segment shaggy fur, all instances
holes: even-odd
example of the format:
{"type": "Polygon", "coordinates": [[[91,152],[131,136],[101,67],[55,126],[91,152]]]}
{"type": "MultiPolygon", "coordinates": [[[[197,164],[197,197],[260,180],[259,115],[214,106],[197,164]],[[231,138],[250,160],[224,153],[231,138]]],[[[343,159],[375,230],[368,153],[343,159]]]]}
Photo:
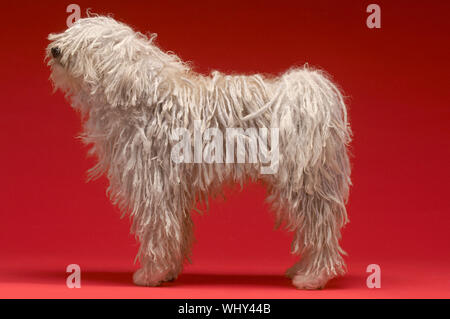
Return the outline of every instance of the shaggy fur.
{"type": "Polygon", "coordinates": [[[92,146],[89,152],[98,158],[98,164],[90,170],[90,177],[97,177],[105,173],[110,182],[108,192],[113,203],[132,218],[132,230],[140,241],[140,248],[137,256],[142,267],[134,273],[134,282],[139,285],[154,286],[175,278],[181,272],[184,260],[189,257],[193,234],[193,227],[190,214],[198,201],[219,194],[224,183],[244,183],[248,180],[262,180],[267,186],[278,224],[284,224],[295,233],[291,252],[301,255],[301,260],[288,270],[287,274],[298,288],[309,289],[322,288],[330,278],[344,273],[345,267],[339,242],[341,228],[347,221],[345,203],[348,195],[350,180],[350,168],[346,148],[351,139],[345,104],[338,89],[323,72],[305,67],[292,69],[277,77],[266,77],[262,75],[226,75],[216,71],[205,77],[195,72],[174,54],[163,52],[154,43],[154,35],[148,37],[109,17],[93,16],[78,21],[63,33],[49,35],[50,43],[47,50],[52,80],[55,86],[65,92],[73,107],[81,112],[83,121],[83,140],[92,146]],[[277,173],[264,175],[260,173],[261,163],[230,164],[216,163],[209,164],[199,163],[178,164],[171,160],[171,150],[176,142],[171,139],[171,131],[181,127],[193,131],[195,121],[201,121],[201,128],[216,127],[222,130],[232,127],[247,128],[279,128],[280,153],[277,173]]]}

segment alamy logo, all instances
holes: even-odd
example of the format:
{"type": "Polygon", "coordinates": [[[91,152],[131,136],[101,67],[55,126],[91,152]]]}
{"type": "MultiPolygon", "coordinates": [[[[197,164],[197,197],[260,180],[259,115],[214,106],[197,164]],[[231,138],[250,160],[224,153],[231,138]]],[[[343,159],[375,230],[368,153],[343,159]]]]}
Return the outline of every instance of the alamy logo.
{"type": "Polygon", "coordinates": [[[226,128],[224,133],[217,127],[205,128],[202,133],[201,121],[198,120],[194,122],[194,133],[192,138],[190,131],[185,128],[177,128],[172,131],[171,139],[177,142],[171,150],[171,158],[173,162],[178,163],[255,163],[268,164],[260,166],[260,174],[274,174],[278,171],[279,161],[279,128],[226,128]],[[192,150],[192,143],[194,146],[192,150]]]}
{"type": "Polygon", "coordinates": [[[66,8],[66,12],[71,14],[67,17],[66,22],[67,27],[71,27],[76,21],[80,19],[81,15],[81,10],[79,5],[77,4],[69,4],[66,8]]]}
{"type": "Polygon", "coordinates": [[[79,265],[77,264],[71,264],[66,267],[66,272],[71,274],[67,277],[66,282],[66,284],[68,288],[81,288],[81,270],[79,265]]]}

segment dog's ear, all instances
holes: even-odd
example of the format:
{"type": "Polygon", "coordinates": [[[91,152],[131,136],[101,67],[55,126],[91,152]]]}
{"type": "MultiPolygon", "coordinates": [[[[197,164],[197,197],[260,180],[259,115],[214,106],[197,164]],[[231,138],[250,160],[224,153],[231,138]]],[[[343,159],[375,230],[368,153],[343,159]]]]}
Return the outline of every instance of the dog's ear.
{"type": "Polygon", "coordinates": [[[107,101],[106,102],[113,107],[119,107],[126,108],[138,105],[146,104],[147,105],[152,103],[154,96],[159,84],[158,75],[163,67],[160,63],[152,61],[148,59],[140,59],[136,61],[126,61],[122,62],[111,70],[103,74],[103,87],[107,101]]]}

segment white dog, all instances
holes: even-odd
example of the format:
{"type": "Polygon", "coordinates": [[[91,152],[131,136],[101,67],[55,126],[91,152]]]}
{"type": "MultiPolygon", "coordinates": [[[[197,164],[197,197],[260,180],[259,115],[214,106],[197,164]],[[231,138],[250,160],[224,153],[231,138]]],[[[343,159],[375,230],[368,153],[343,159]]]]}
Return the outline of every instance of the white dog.
{"type": "MultiPolygon", "coordinates": [[[[190,253],[193,236],[193,227],[190,214],[198,201],[219,194],[224,183],[244,183],[248,180],[262,180],[267,186],[278,224],[284,223],[295,234],[292,246],[293,253],[301,255],[301,260],[286,272],[295,286],[302,289],[322,288],[329,279],[345,272],[345,264],[341,256],[345,252],[339,247],[340,229],[347,221],[345,204],[350,186],[350,167],[346,149],[351,135],[344,101],[336,86],[322,72],[305,67],[293,69],[277,77],[270,78],[260,75],[227,75],[217,72],[204,76],[196,73],[176,56],[162,51],[154,43],[155,36],[148,37],[109,17],[93,16],[78,21],[63,33],[49,35],[50,42],[47,51],[53,84],[69,97],[73,107],[81,112],[84,125],[83,140],[92,146],[90,153],[98,157],[98,164],[90,170],[91,178],[106,174],[110,182],[108,191],[113,203],[132,218],[132,230],[140,241],[138,256],[141,266],[132,277],[137,285],[155,286],[177,277],[190,253]],[[225,132],[228,128],[238,128],[237,137],[251,145],[248,133],[257,128],[261,134],[257,139],[264,141],[264,128],[275,133],[260,162],[255,161],[251,151],[244,151],[244,155],[253,159],[246,162],[238,161],[220,161],[219,148],[211,153],[215,160],[206,161],[198,151],[190,162],[190,143],[183,144],[184,152],[180,161],[174,160],[173,149],[180,143],[173,134],[181,129],[195,135],[195,129],[205,134],[209,127],[225,132]],[[269,156],[271,173],[261,173],[269,156]],[[274,157],[279,145],[280,155],[274,157]]],[[[215,147],[224,146],[214,133],[215,147]]],[[[207,148],[208,138],[203,137],[201,147],[207,148]]],[[[265,151],[260,144],[260,155],[265,151]]]]}

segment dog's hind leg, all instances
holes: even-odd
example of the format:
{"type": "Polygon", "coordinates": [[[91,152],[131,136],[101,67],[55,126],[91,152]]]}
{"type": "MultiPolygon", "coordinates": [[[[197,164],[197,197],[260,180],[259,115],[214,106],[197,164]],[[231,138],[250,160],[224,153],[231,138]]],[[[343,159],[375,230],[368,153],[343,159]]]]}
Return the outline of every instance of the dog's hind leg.
{"type": "Polygon", "coordinates": [[[345,264],[341,255],[345,252],[339,247],[340,229],[344,223],[344,218],[339,211],[344,209],[337,204],[330,201],[317,194],[304,194],[301,205],[303,219],[301,224],[295,231],[292,247],[293,253],[301,253],[301,260],[288,270],[286,275],[291,278],[294,285],[300,289],[319,289],[324,287],[328,280],[345,272],[345,264]]]}
{"type": "Polygon", "coordinates": [[[133,280],[135,284],[143,286],[157,286],[166,281],[170,281],[176,279],[183,267],[184,260],[189,257],[191,246],[193,239],[193,225],[188,209],[179,214],[170,212],[166,207],[165,211],[153,214],[149,225],[145,226],[145,231],[139,237],[141,244],[138,256],[141,266],[133,275],[133,280]]]}
{"type": "Polygon", "coordinates": [[[283,75],[283,83],[287,91],[279,105],[272,115],[272,126],[280,128],[280,140],[281,152],[279,170],[270,186],[270,199],[274,201],[279,223],[285,220],[287,228],[295,232],[292,247],[293,253],[301,255],[301,260],[286,272],[295,286],[301,289],[316,289],[324,287],[328,280],[345,272],[345,264],[342,257],[343,251],[339,246],[340,230],[347,221],[347,217],[345,205],[348,195],[350,180],[350,167],[347,151],[347,145],[350,141],[351,130],[348,124],[346,109],[342,96],[338,89],[323,73],[305,68],[301,70],[293,70],[283,75]]]}
{"type": "Polygon", "coordinates": [[[295,164],[280,167],[280,176],[286,176],[275,181],[270,190],[279,222],[284,220],[288,229],[294,231],[294,239],[292,245],[292,252],[301,255],[301,260],[287,271],[287,276],[291,278],[294,285],[300,289],[319,289],[324,287],[328,280],[345,272],[345,264],[341,254],[345,254],[339,245],[341,227],[347,222],[345,203],[347,198],[350,181],[350,168],[345,146],[337,140],[330,139],[324,147],[320,156],[312,166],[300,167],[295,171],[295,164]]]}

